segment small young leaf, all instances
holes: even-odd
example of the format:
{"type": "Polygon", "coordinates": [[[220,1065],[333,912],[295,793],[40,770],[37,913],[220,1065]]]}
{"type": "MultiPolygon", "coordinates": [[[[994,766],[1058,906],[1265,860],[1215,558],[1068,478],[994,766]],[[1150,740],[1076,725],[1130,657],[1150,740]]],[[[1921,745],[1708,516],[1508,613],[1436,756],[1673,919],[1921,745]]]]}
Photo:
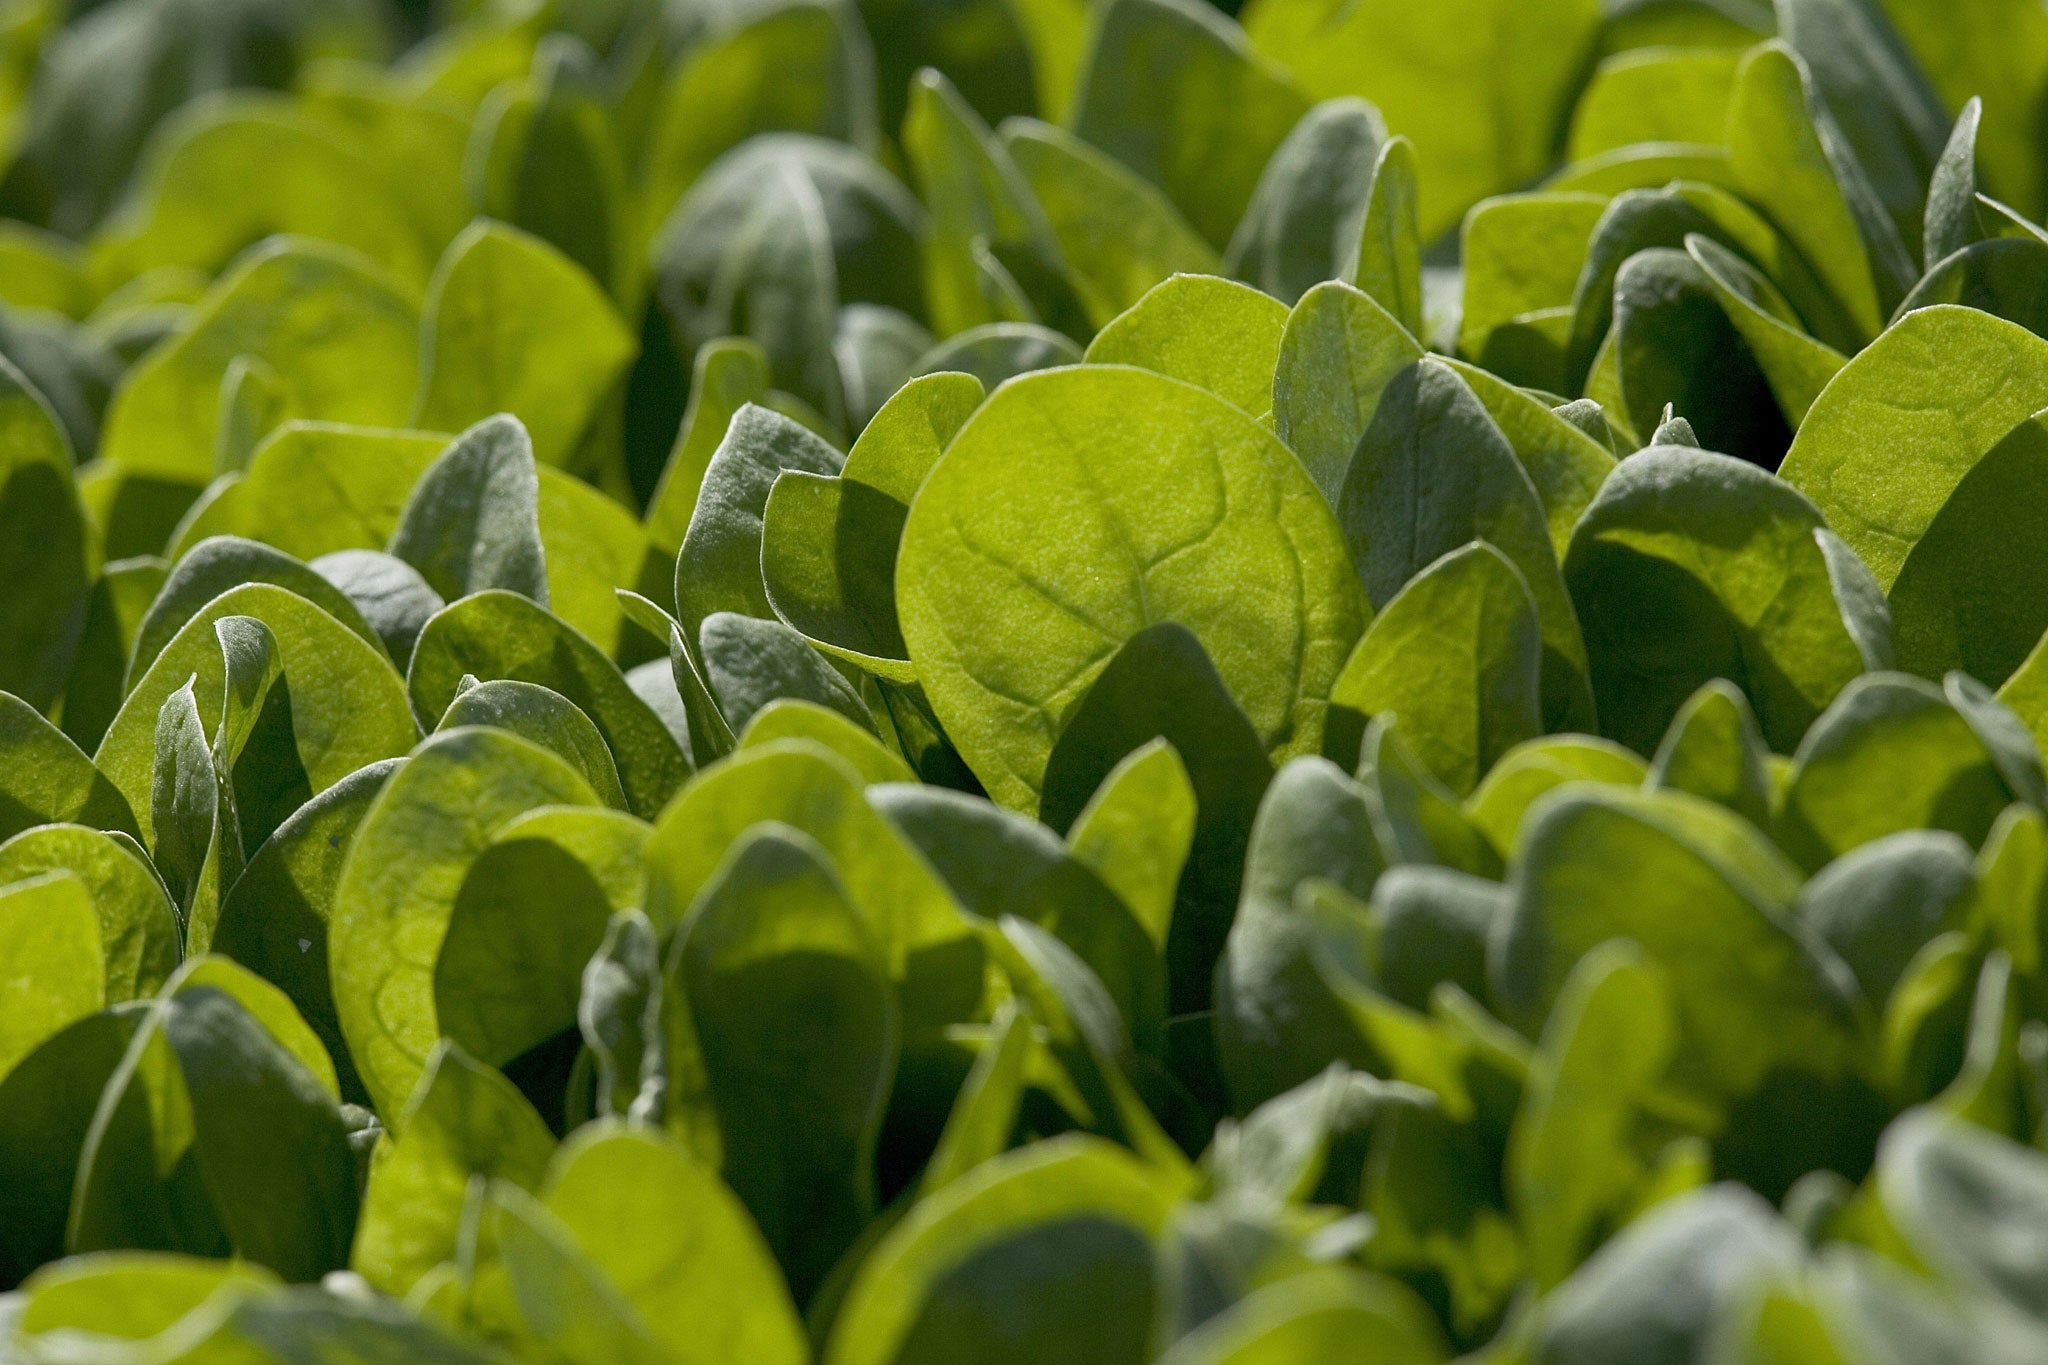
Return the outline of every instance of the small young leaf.
{"type": "Polygon", "coordinates": [[[1541,681],[1542,647],[1535,607],[1520,572],[1497,550],[1482,540],[1453,551],[1425,567],[1375,617],[1333,687],[1330,702],[1369,718],[1389,712],[1399,719],[1401,731],[1429,771],[1460,797],[1469,794],[1494,763],[1515,745],[1542,732],[1541,681]]]}
{"type": "Polygon", "coordinates": [[[1981,238],[1976,209],[1977,184],[1976,169],[1978,135],[1983,113],[1983,101],[1973,94],[1957,116],[1928,185],[1923,228],[1923,260],[1926,270],[1981,238]]]}
{"type": "Polygon", "coordinates": [[[1537,610],[1543,641],[1542,715],[1553,727],[1591,729],[1592,701],[1586,682],[1585,647],[1557,565],[1541,501],[1514,452],[1469,387],[1445,362],[1425,358],[1391,379],[1353,458],[1338,507],[1347,545],[1368,599],[1382,609],[1426,565],[1478,538],[1502,552],[1520,573],[1537,610]]]}
{"type": "Polygon", "coordinates": [[[519,593],[546,607],[550,599],[538,519],[539,486],[532,443],[519,419],[506,413],[483,420],[460,435],[419,479],[390,537],[389,553],[413,566],[446,602],[494,588],[519,593]]]}
{"type": "Polygon", "coordinates": [[[1413,143],[1397,135],[1382,146],[1373,170],[1371,191],[1361,226],[1361,237],[1356,267],[1348,274],[1352,283],[1384,306],[1416,338],[1424,336],[1424,303],[1422,289],[1422,247],[1418,219],[1418,173],[1413,143]]]}
{"type": "Polygon", "coordinates": [[[586,638],[526,598],[509,592],[485,591],[456,602],[427,622],[414,649],[407,684],[413,708],[422,719],[437,720],[454,700],[465,675],[487,681],[507,679],[551,688],[584,713],[603,737],[630,809],[647,819],[659,811],[687,775],[690,766],[665,723],[628,685],[618,668],[586,638]]]}

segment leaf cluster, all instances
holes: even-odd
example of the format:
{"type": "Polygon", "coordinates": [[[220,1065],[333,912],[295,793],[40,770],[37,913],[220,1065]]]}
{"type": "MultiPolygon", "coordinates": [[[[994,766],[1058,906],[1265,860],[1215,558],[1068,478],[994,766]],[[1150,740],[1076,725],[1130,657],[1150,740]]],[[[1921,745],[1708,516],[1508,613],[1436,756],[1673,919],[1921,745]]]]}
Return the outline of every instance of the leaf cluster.
{"type": "Polygon", "coordinates": [[[2048,343],[2047,15],[2031,0],[1251,1],[1233,15],[1195,0],[756,0],[730,5],[627,0],[17,0],[0,11],[0,1359],[34,1362],[682,1362],[1518,1365],[2025,1362],[2048,1357],[2048,343]]]}

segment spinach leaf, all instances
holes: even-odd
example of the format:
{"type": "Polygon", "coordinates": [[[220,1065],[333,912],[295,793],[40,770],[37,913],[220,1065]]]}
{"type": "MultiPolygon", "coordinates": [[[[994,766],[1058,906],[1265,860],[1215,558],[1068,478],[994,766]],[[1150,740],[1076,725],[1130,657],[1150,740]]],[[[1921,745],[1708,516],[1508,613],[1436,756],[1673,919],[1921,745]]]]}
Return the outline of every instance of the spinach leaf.
{"type": "Polygon", "coordinates": [[[2048,300],[2044,300],[2044,290],[2048,290],[2048,245],[2031,238],[1999,238],[1970,244],[1931,267],[1899,307],[1901,313],[1941,304],[1959,304],[2018,323],[2038,335],[2048,332],[2048,300]]]}
{"type": "Polygon", "coordinates": [[[456,1044],[435,1043],[403,1105],[402,1119],[396,1103],[387,1112],[399,1119],[377,1147],[365,1188],[350,1268],[387,1293],[403,1293],[460,1252],[471,1182],[479,1177],[531,1188],[541,1183],[556,1144],[539,1117],[504,1076],[469,1059],[456,1044]]]}
{"type": "MultiPolygon", "coordinates": [[[[1715,144],[1721,141],[1741,55],[1740,49],[1710,45],[1657,45],[1622,47],[1602,59],[1573,108],[1566,152],[1568,162],[1581,162],[1604,153],[1643,143],[1715,144]]],[[[1700,6],[1691,13],[1711,12],[1700,6]]]]}
{"type": "Polygon", "coordinates": [[[1331,703],[1369,718],[1390,712],[1428,770],[1463,797],[1509,748],[1542,732],[1542,647],[1535,607],[1521,574],[1503,554],[1481,540],[1433,561],[1406,584],[1375,617],[1333,687],[1331,703]]]}
{"type": "Polygon", "coordinates": [[[893,681],[910,682],[914,677],[895,612],[895,572],[902,525],[918,486],[985,394],[979,381],[968,375],[944,372],[909,381],[882,407],[849,452],[840,478],[793,469],[777,475],[762,513],[760,561],[764,590],[776,613],[831,656],[893,681]]]}
{"type": "Polygon", "coordinates": [[[1703,684],[1681,707],[1658,748],[1647,781],[1651,787],[1684,792],[1716,802],[1761,828],[1768,826],[1773,793],[1769,756],[1748,698],[1727,679],[1715,679],[1703,684]]]}
{"type": "Polygon", "coordinates": [[[1066,711],[1120,643],[1148,625],[1178,619],[1195,633],[1271,753],[1284,757],[1318,746],[1328,687],[1363,622],[1334,519],[1293,456],[1238,409],[1179,381],[1120,367],[1092,367],[1034,375],[1009,384],[971,417],[920,489],[905,527],[897,577],[898,610],[913,664],[949,736],[985,784],[1005,803],[1029,811],[1039,804],[1045,765],[1066,711]],[[1219,615],[1208,584],[1260,582],[1266,590],[1219,615]],[[1059,527],[1056,539],[1039,539],[1043,527],[1059,527]]]}
{"type": "Polygon", "coordinates": [[[10,694],[0,693],[0,777],[0,829],[8,838],[39,825],[68,821],[133,834],[139,831],[125,792],[67,737],[26,702],[10,694]]]}
{"type": "Polygon", "coordinates": [[[1164,1222],[1175,1195],[1171,1183],[1114,1145],[1072,1135],[982,1163],[920,1204],[881,1240],[853,1277],[824,1356],[835,1365],[876,1365],[887,1360],[932,1362],[1030,1343],[1034,1352],[1103,1365],[1144,1360],[1158,1275],[1148,1241],[1164,1222]],[[999,1299],[1029,1306],[1019,1340],[993,1316],[999,1299]]]}
{"type": "Polygon", "coordinates": [[[689,763],[664,722],[629,686],[620,672],[588,639],[523,596],[493,588],[457,601],[426,623],[413,652],[407,683],[412,708],[422,719],[437,720],[446,713],[466,675],[487,682],[503,679],[549,688],[583,711],[604,739],[630,809],[646,818],[658,812],[689,772],[689,763]]]}
{"type": "MultiPolygon", "coordinates": [[[[632,298],[639,288],[642,265],[635,253],[628,210],[624,154],[602,92],[604,78],[597,55],[585,44],[565,35],[538,46],[530,78],[500,86],[478,113],[464,176],[482,213],[550,244],[618,298],[632,298]]],[[[603,355],[604,346],[591,345],[594,361],[603,355]]]]}
{"type": "Polygon", "coordinates": [[[838,421],[846,409],[831,345],[840,304],[866,301],[894,306],[914,317],[923,313],[917,243],[926,230],[923,209],[899,182],[857,150],[812,136],[775,132],[742,142],[707,169],[665,222],[656,247],[656,290],[686,354],[715,337],[746,334],[762,346],[775,382],[838,421]]]}
{"type": "Polygon", "coordinates": [[[1091,323],[1099,327],[1132,305],[1150,289],[1175,273],[1212,273],[1219,265],[1217,254],[1161,190],[1111,156],[1061,128],[1031,119],[1008,119],[998,131],[999,142],[1016,163],[1047,218],[1091,323]]]}
{"type": "Polygon", "coordinates": [[[676,566],[675,590],[679,621],[686,641],[694,646],[703,621],[715,611],[731,611],[762,618],[774,617],[762,579],[764,511],[779,475],[788,469],[824,476],[838,476],[846,458],[829,444],[783,415],[751,404],[739,410],[708,464],[676,566]]]}
{"type": "Polygon", "coordinates": [[[1272,405],[1275,432],[1294,451],[1332,507],[1338,505],[1353,456],[1393,378],[1423,356],[1422,348],[1394,316],[1364,292],[1334,280],[1311,288],[1290,312],[1273,374],[1272,405]]]}
{"type": "Polygon", "coordinates": [[[1293,4],[1256,0],[1243,15],[1247,33],[1259,50],[1283,63],[1311,96],[1321,99],[1356,93],[1371,101],[1385,114],[1390,128],[1414,140],[1422,172],[1421,232],[1430,241],[1454,226],[1466,208],[1486,196],[1518,187],[1546,170],[1561,133],[1569,99],[1592,52],[1602,13],[1590,0],[1545,0],[1536,4],[1505,6],[1474,0],[1426,11],[1397,4],[1293,4]]]}
{"type": "Polygon", "coordinates": [[[1916,277],[1906,246],[1833,117],[1818,102],[1807,65],[1785,44],[1772,42],[1750,50],[1738,71],[1726,132],[1735,182],[1791,239],[1867,339],[1882,329],[1882,322],[1916,277]]]}
{"type": "Polygon", "coordinates": [[[641,239],[651,236],[676,203],[719,156],[757,134],[778,131],[810,133],[871,149],[878,136],[872,70],[875,59],[868,36],[843,9],[826,4],[790,3],[705,15],[716,24],[673,71],[662,73],[645,132],[640,191],[645,221],[641,239]]]}
{"type": "Polygon", "coordinates": [[[400,680],[380,652],[303,598],[272,585],[254,582],[225,592],[185,624],[131,690],[94,759],[134,807],[144,844],[154,849],[157,841],[148,793],[159,762],[157,735],[163,706],[189,682],[195,717],[208,718],[205,732],[191,732],[199,746],[217,745],[242,806],[250,848],[306,799],[370,762],[404,753],[418,738],[400,680]],[[223,629],[259,644],[281,684],[237,699],[243,717],[233,734],[217,731],[235,680],[243,658],[223,629]]]}
{"type": "Polygon", "coordinates": [[[1243,32],[1208,8],[1181,0],[1111,0],[1099,17],[1078,81],[1072,123],[1075,133],[1164,190],[1200,234],[1219,249],[1229,241],[1267,161],[1308,108],[1308,101],[1285,75],[1255,50],[1243,32]]]}
{"type": "Polygon", "coordinates": [[[360,617],[395,664],[408,665],[421,630],[447,603],[411,564],[380,551],[353,548],[322,556],[307,567],[339,591],[351,611],[360,617]]]}
{"type": "Polygon", "coordinates": [[[706,618],[700,632],[700,653],[703,659],[706,684],[722,715],[735,732],[743,732],[755,715],[774,701],[793,698],[822,705],[859,724],[873,725],[867,706],[842,676],[801,634],[779,621],[762,620],[729,612],[717,612],[706,618]]]}
{"type": "Polygon", "coordinates": [[[1316,1074],[1333,1058],[1361,1066],[1375,1059],[1313,964],[1311,928],[1295,907],[1295,887],[1313,877],[1365,897],[1387,864],[1364,791],[1333,764],[1319,758],[1303,758],[1282,767],[1261,804],[1247,850],[1242,897],[1216,972],[1215,1027],[1219,1062],[1237,1112],[1242,1113],[1316,1074]]]}
{"type": "Polygon", "coordinates": [[[816,741],[794,739],[753,745],[702,771],[659,818],[647,849],[647,913],[664,932],[681,923],[734,844],[756,825],[777,824],[798,830],[830,855],[832,872],[867,919],[870,932],[883,947],[891,977],[902,983],[905,1034],[914,1036],[970,1016],[983,994],[981,950],[942,879],[897,829],[867,802],[860,772],[816,741]]]}
{"type": "Polygon", "coordinates": [[[4,1027],[0,1027],[0,1079],[43,1042],[77,1020],[97,1012],[106,1001],[106,968],[99,921],[88,887],[66,870],[25,877],[0,889],[0,922],[8,947],[0,965],[12,1004],[4,1027]]]}
{"type": "Polygon", "coordinates": [[[1807,334],[1798,313],[1770,279],[1710,237],[1694,233],[1685,236],[1685,250],[1700,271],[1768,383],[1787,424],[1802,423],[1821,391],[1847,361],[1838,351],[1807,334]]]}
{"type": "Polygon", "coordinates": [[[1946,831],[1904,831],[1857,846],[1821,870],[1803,887],[1794,913],[1832,948],[1852,970],[1865,997],[1877,1005],[1890,999],[1911,961],[1934,936],[1963,923],[1975,882],[1971,851],[1960,838],[1946,831]]]}
{"type": "Polygon", "coordinates": [[[255,851],[224,900],[211,944],[212,951],[236,961],[283,991],[334,1060],[343,1097],[359,1103],[368,1097],[342,1033],[329,974],[328,927],[349,842],[371,804],[403,760],[391,759],[365,766],[313,798],[288,818],[255,851]]]}
{"type": "Polygon", "coordinates": [[[1871,663],[1850,624],[1821,537],[1827,532],[1820,513],[1791,487],[1733,457],[1682,447],[1654,447],[1623,462],[1581,519],[1565,562],[1565,578],[1587,629],[1586,645],[1604,733],[1643,753],[1652,753],[1680,707],[1699,686],[1719,676],[1737,683],[1754,709],[1765,739],[1778,753],[1792,749],[1822,709],[1871,663]]]}
{"type": "Polygon", "coordinates": [[[647,505],[645,521],[651,549],[663,560],[672,558],[681,548],[706,470],[736,413],[747,404],[763,402],[771,384],[764,350],[746,338],[718,338],[698,347],[691,375],[689,403],[659,481],[647,505]]]}
{"type": "Polygon", "coordinates": [[[1347,97],[1321,101],[1303,115],[1270,157],[1230,241],[1224,260],[1225,269],[1292,307],[1314,284],[1350,276],[1356,267],[1375,179],[1375,168],[1388,134],[1378,111],[1362,99],[1347,97]]]}
{"type": "Polygon", "coordinates": [[[1654,445],[1668,439],[1658,432],[1661,414],[1679,413],[1698,434],[1688,443],[1731,453],[1769,468],[1778,462],[1791,434],[1772,402],[1768,381],[1720,302],[1719,291],[1687,253],[1655,247],[1632,255],[1615,276],[1613,325],[1586,389],[1654,445]]]}
{"type": "Polygon", "coordinates": [[[98,950],[104,965],[105,999],[109,1005],[153,995],[177,966],[181,956],[178,915],[153,867],[132,839],[73,824],[49,823],[20,833],[0,844],[0,887],[45,875],[68,874],[84,886],[98,923],[98,950]]]}
{"type": "Polygon", "coordinates": [[[1542,708],[1546,720],[1559,727],[1591,728],[1592,700],[1586,684],[1586,649],[1553,552],[1541,501],[1512,448],[1464,380],[1444,362],[1425,358],[1392,377],[1351,461],[1337,509],[1366,597],[1383,610],[1408,581],[1433,561],[1475,539],[1486,540],[1511,560],[1536,606],[1543,639],[1542,708]]]}
{"type": "Polygon", "coordinates": [[[1914,828],[1951,830],[1976,846],[2013,795],[2000,764],[1962,711],[1932,684],[1906,675],[1880,673],[1851,681],[1801,741],[1776,814],[1775,838],[1796,859],[1814,871],[1842,853],[1889,833],[1914,828]]]}
{"type": "MultiPolygon", "coordinates": [[[[434,994],[435,972],[469,870],[504,823],[540,805],[598,805],[598,797],[567,763],[523,739],[499,730],[467,728],[442,732],[428,739],[378,791],[349,842],[328,918],[328,950],[337,1018],[366,1090],[397,1133],[406,1131],[400,1109],[426,1072],[440,1032],[434,994]]],[[[464,1053],[460,1066],[474,1067],[464,1053]]]]}
{"type": "Polygon", "coordinates": [[[480,221],[456,239],[437,267],[422,309],[423,343],[419,394],[411,425],[438,430],[461,430],[499,413],[513,413],[531,434],[534,457],[555,466],[570,465],[578,442],[633,360],[635,342],[599,285],[581,266],[538,238],[505,224],[480,221]]]}
{"type": "Polygon", "coordinates": [[[2030,576],[2036,564],[2028,549],[2039,541],[2032,525],[2034,511],[2023,490],[2034,485],[2032,472],[2043,458],[2048,431],[2037,416],[2018,424],[1963,474],[1904,559],[1888,595],[1902,668],[1935,679],[1954,667],[1995,686],[2013,675],[2048,626],[2048,619],[2035,620],[2030,576]]]}
{"type": "Polygon", "coordinates": [[[393,426],[408,416],[419,377],[417,302],[378,276],[365,260],[346,250],[309,239],[277,238],[246,252],[194,308],[192,316],[138,366],[109,407],[99,451],[102,458],[136,471],[204,479],[214,472],[221,381],[238,356],[261,356],[289,393],[288,415],[302,419],[393,426]]]}
{"type": "Polygon", "coordinates": [[[1976,173],[1977,143],[1983,115],[1983,100],[1973,94],[1960,110],[1929,178],[1923,224],[1923,263],[1927,269],[1982,238],[1976,211],[1977,182],[1976,173]]]}
{"type": "Polygon", "coordinates": [[[709,1103],[723,1137],[724,1177],[746,1204],[800,1296],[807,1298],[875,1210],[874,1147],[898,1056],[897,1007],[883,953],[817,844],[798,831],[770,826],[743,835],[694,905],[671,958],[670,977],[681,987],[703,1055],[709,1103]]]}
{"type": "Polygon", "coordinates": [[[1065,275],[1067,268],[1050,224],[1019,167],[959,91],[939,72],[926,68],[913,80],[904,136],[922,194],[933,216],[924,261],[932,320],[939,335],[950,335],[982,324],[999,321],[1045,321],[1063,330],[1087,327],[1065,275]],[[1004,262],[1017,260],[1023,279],[1004,262]]]}
{"type": "MultiPolygon", "coordinates": [[[[1084,842],[1083,826],[1108,817],[1101,805],[1123,764],[1157,739],[1169,743],[1193,804],[1189,842],[1178,854],[1167,905],[1147,921],[1167,963],[1170,1010],[1177,1014],[1199,1011],[1210,999],[1215,965],[1231,921],[1253,818],[1273,771],[1263,745],[1191,631],[1166,622],[1143,630],[1122,645],[1073,712],[1048,758],[1040,819],[1056,830],[1065,828],[1077,856],[1084,842]]],[[[1111,870],[1107,856],[1091,862],[1121,895],[1121,878],[1138,869],[1111,870]]],[[[1171,824],[1158,835],[1174,844],[1171,824]]],[[[1127,894],[1124,901],[1142,916],[1143,912],[1127,894]]]]}
{"type": "Polygon", "coordinates": [[[1625,1360],[1681,1361],[1693,1354],[1737,1297],[1755,1293],[1771,1274],[1791,1274],[1799,1263],[1800,1250],[1794,1235],[1756,1195],[1732,1185],[1719,1185],[1676,1199],[1634,1224],[1591,1259],[1578,1277],[1547,1306],[1531,1358],[1543,1365],[1583,1362],[1587,1365],[1618,1365],[1625,1360]]]}
{"type": "Polygon", "coordinates": [[[0,1190],[0,1271],[14,1280],[64,1255],[66,1227],[81,1149],[90,1130],[104,1085],[120,1064],[145,1010],[133,1007],[88,1014],[50,1036],[0,1078],[0,1154],[17,1177],[0,1190]]]}
{"type": "Polygon", "coordinates": [[[935,870],[963,909],[987,922],[1020,921],[1062,945],[1095,977],[1094,987],[1122,1018],[1119,1027],[1143,1049],[1156,1052],[1166,1007],[1165,975],[1159,950],[1127,905],[1042,824],[963,794],[906,784],[877,788],[868,799],[935,870]]]}
{"type": "Polygon", "coordinates": [[[1556,791],[1532,811],[1514,877],[1512,910],[1497,924],[1489,964],[1496,994],[1514,1018],[1541,1019],[1550,1011],[1572,969],[1589,952],[1612,937],[1632,938],[1668,976],[1678,1029],[1667,1082],[1674,1096],[1698,1110],[1688,1125],[1716,1139],[1717,1160],[1760,1187],[1781,1189],[1810,1168],[1853,1164],[1881,1121],[1861,1068],[1851,1003],[1855,986],[1838,958],[1788,912],[1799,876],[1762,835],[1719,807],[1672,794],[1640,795],[1587,787],[1556,791]],[[1794,1144],[1770,1126],[1777,1096],[1804,1092],[1812,1125],[1794,1144]],[[1623,884],[1613,873],[1623,864],[1655,875],[1623,884]]]}
{"type": "Polygon", "coordinates": [[[748,1211],[713,1171],[672,1141],[646,1129],[613,1124],[587,1127],[563,1144],[550,1164],[540,1198],[584,1252],[638,1310],[675,1359],[708,1362],[740,1356],[769,1365],[796,1365],[810,1356],[783,1278],[748,1211]]]}
{"type": "Polygon", "coordinates": [[[1780,7],[1780,31],[1785,41],[1808,65],[1819,101],[1826,107],[1884,209],[1890,215],[1909,251],[1918,248],[1926,183],[1946,140],[1948,114],[1911,52],[1885,16],[1884,7],[1855,0],[1788,0],[1780,7]]]}
{"type": "Polygon", "coordinates": [[[1130,365],[1160,373],[1210,391],[1255,417],[1264,415],[1272,406],[1273,375],[1289,313],[1270,297],[1243,285],[1207,276],[1177,276],[1158,285],[1099,332],[1084,354],[1087,363],[1130,365]]]}
{"type": "Polygon", "coordinates": [[[1545,1023],[1531,1085],[1516,1116],[1507,1169],[1515,1206],[1529,1237],[1532,1268],[1538,1283],[1556,1286],[1583,1260],[1587,1244],[1649,1174],[1642,1150],[1644,1121],[1676,1048],[1677,1025],[1669,977],[1631,941],[1621,938],[1594,949],[1578,962],[1545,1023]]]}
{"type": "Polygon", "coordinates": [[[319,573],[271,547],[236,537],[209,537],[191,548],[174,566],[136,627],[130,655],[127,684],[132,689],[180,630],[216,597],[247,583],[270,583],[308,601],[364,640],[381,648],[383,644],[348,598],[319,573]]]}
{"type": "Polygon", "coordinates": [[[240,476],[216,482],[213,491],[190,516],[171,553],[180,558],[207,535],[233,535],[259,541],[306,562],[343,549],[385,547],[399,520],[411,490],[436,457],[448,448],[450,438],[429,433],[294,420],[271,432],[252,454],[240,476]]]}
{"type": "Polygon", "coordinates": [[[103,258],[126,278],[154,268],[183,267],[214,275],[251,242],[280,232],[315,238],[349,248],[417,290],[432,267],[431,248],[387,172],[365,146],[281,96],[242,94],[208,98],[168,124],[150,149],[148,163],[127,204],[102,239],[103,258]]]}
{"type": "Polygon", "coordinates": [[[455,1040],[478,1061],[503,1068],[560,1033],[576,1028],[584,966],[599,948],[609,918],[637,901],[644,873],[643,851],[649,827],[625,813],[592,807],[532,810],[501,824],[461,878],[433,970],[434,1020],[443,1037],[455,1040]]]}
{"type": "Polygon", "coordinates": [[[556,754],[573,766],[608,805],[622,811],[627,804],[609,748],[590,718],[560,694],[538,684],[502,679],[484,683],[465,676],[456,695],[436,724],[436,731],[466,726],[489,726],[510,732],[556,754]]]}
{"type": "Polygon", "coordinates": [[[1481,201],[1464,216],[1460,241],[1465,285],[1457,341],[1457,353],[1504,374],[1547,373],[1564,380],[1562,345],[1546,332],[1562,322],[1558,311],[1572,305],[1583,261],[1609,205],[1607,196],[1570,191],[1503,195],[1481,201]]]}
{"type": "Polygon", "coordinates": [[[92,578],[84,510],[72,479],[73,448],[40,393],[13,364],[0,360],[0,479],[0,563],[0,578],[10,585],[11,606],[0,639],[0,689],[14,693],[38,708],[47,707],[62,691],[85,624],[92,578]]]}
{"type": "Polygon", "coordinates": [[[913,368],[918,377],[945,372],[965,372],[990,389],[1017,375],[1079,362],[1081,350],[1065,335],[1030,322],[996,322],[973,328],[934,346],[918,358],[913,368]]]}

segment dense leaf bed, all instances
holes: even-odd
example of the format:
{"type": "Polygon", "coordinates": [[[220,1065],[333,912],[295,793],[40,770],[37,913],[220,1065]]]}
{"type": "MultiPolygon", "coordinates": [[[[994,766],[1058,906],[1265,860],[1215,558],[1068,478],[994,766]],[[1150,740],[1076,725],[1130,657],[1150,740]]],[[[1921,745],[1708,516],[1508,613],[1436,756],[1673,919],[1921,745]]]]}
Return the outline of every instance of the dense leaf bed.
{"type": "Polygon", "coordinates": [[[2048,290],[2048,9],[2030,0],[1251,0],[1235,18],[1191,0],[97,0],[0,6],[0,1361],[1188,1365],[1907,1365],[2048,1360],[2048,290]]]}

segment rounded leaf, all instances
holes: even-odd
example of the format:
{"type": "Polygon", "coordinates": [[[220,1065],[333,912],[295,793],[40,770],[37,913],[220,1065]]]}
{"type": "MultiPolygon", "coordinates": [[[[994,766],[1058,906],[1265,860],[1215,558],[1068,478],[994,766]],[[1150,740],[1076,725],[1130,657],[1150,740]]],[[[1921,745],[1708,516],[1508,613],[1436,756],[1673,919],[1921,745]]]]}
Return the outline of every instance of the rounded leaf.
{"type": "Polygon", "coordinates": [[[1364,612],[1337,525],[1321,495],[1291,453],[1242,411],[1188,384],[1124,367],[1082,367],[1028,376],[1005,386],[970,419],[920,491],[906,524],[898,571],[898,603],[905,639],[937,716],[968,763],[998,800],[1035,811],[1048,757],[1071,708],[1122,642],[1149,625],[1173,619],[1193,631],[1272,754],[1314,751],[1320,741],[1328,690],[1363,625],[1364,612]]]}

